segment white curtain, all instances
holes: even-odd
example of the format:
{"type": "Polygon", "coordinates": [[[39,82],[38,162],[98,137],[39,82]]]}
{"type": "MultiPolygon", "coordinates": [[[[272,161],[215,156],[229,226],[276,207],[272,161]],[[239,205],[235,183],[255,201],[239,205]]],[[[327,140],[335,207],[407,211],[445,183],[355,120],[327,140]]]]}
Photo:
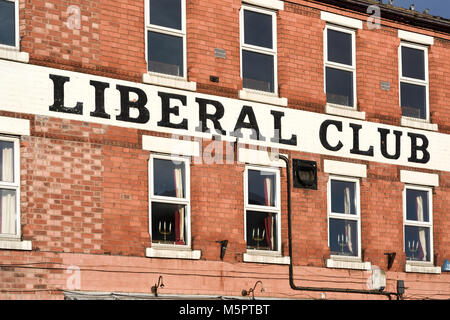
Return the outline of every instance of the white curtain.
{"type": "MultiPolygon", "coordinates": [[[[176,197],[179,198],[183,198],[183,177],[182,168],[175,168],[174,171],[175,183],[175,187],[176,197]]],[[[184,233],[185,213],[185,209],[186,208],[182,207],[178,210],[179,217],[178,218],[178,224],[179,228],[177,233],[176,236],[176,242],[180,242],[184,243],[184,233]]]]}
{"type": "MultiPolygon", "coordinates": [[[[16,234],[16,194],[15,190],[2,189],[0,193],[0,222],[1,224],[0,233],[5,234],[16,234]]],[[[2,156],[1,181],[6,182],[14,182],[13,147],[4,146],[1,150],[2,150],[2,156]]]]}
{"type": "MultiPolygon", "coordinates": [[[[266,237],[266,241],[268,245],[270,250],[273,250],[275,242],[273,229],[274,230],[275,217],[273,214],[269,214],[265,219],[265,224],[266,234],[265,232],[266,237]]],[[[272,182],[271,178],[267,177],[264,180],[265,201],[265,205],[268,206],[272,206],[274,205],[272,199],[273,195],[272,194],[272,182]]]]}
{"type": "MultiPolygon", "coordinates": [[[[424,229],[419,229],[419,241],[420,245],[423,255],[422,260],[426,260],[427,253],[426,242],[426,233],[424,229]]],[[[424,222],[423,201],[423,200],[422,196],[417,196],[416,198],[417,216],[417,220],[420,222],[424,222]]]]}
{"type": "MultiPolygon", "coordinates": [[[[345,234],[347,242],[347,247],[350,252],[353,253],[352,238],[352,229],[351,222],[347,221],[345,223],[345,234]]],[[[351,188],[347,187],[344,190],[344,213],[346,214],[350,214],[351,212],[351,204],[350,189],[351,188]]]]}

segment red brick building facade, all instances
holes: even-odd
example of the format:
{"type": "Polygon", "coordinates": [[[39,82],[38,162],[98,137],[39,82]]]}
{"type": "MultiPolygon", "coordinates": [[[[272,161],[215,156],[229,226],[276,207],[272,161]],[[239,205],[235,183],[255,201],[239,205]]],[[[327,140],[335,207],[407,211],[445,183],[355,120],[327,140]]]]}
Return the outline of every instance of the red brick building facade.
{"type": "Polygon", "coordinates": [[[5,36],[0,44],[0,140],[1,160],[0,299],[53,299],[122,296],[154,297],[153,287],[161,275],[165,286],[158,289],[158,297],[243,297],[241,293],[261,281],[264,291],[255,290],[255,297],[298,299],[450,299],[450,274],[442,267],[450,255],[450,76],[450,21],[372,1],[185,0],[171,1],[169,9],[158,0],[98,1],[44,1],[0,0],[5,36]],[[315,163],[316,186],[296,187],[296,159],[315,163]],[[288,157],[288,172],[283,157],[274,160],[265,150],[288,157]],[[398,295],[402,280],[406,290],[398,295]],[[383,291],[373,284],[378,279],[383,291]]]}

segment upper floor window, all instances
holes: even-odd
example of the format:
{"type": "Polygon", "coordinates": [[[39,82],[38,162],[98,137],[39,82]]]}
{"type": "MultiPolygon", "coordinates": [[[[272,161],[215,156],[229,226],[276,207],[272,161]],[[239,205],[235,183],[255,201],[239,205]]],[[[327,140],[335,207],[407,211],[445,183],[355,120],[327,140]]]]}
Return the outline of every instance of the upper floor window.
{"type": "Polygon", "coordinates": [[[433,236],[432,231],[432,205],[431,196],[432,192],[430,188],[406,186],[404,193],[404,245],[407,261],[417,261],[432,262],[432,256],[433,252],[432,239],[433,236]]]}
{"type": "Polygon", "coordinates": [[[241,10],[241,74],[243,81],[243,88],[273,93],[277,93],[277,51],[276,28],[276,12],[274,11],[247,6],[243,6],[241,10]]]}
{"type": "Polygon", "coordinates": [[[20,236],[19,203],[19,156],[18,152],[19,144],[18,139],[16,139],[5,137],[0,137],[0,237],[12,238],[16,238],[20,236]]]}
{"type": "Polygon", "coordinates": [[[425,46],[402,42],[399,49],[400,61],[400,102],[403,116],[408,117],[426,120],[429,120],[428,114],[429,114],[428,108],[429,103],[428,90],[429,85],[428,78],[428,48],[425,46]]]}
{"type": "Polygon", "coordinates": [[[247,249],[278,251],[280,250],[280,201],[279,193],[280,191],[279,174],[279,169],[252,167],[247,167],[245,173],[245,211],[247,249]]]}
{"type": "Polygon", "coordinates": [[[18,0],[0,0],[0,47],[14,48],[18,48],[19,44],[18,37],[18,0]]]}
{"type": "Polygon", "coordinates": [[[329,243],[331,255],[346,256],[360,257],[360,215],[359,192],[359,180],[353,178],[333,177],[329,179],[328,188],[328,195],[329,243]]]}
{"type": "Polygon", "coordinates": [[[148,71],[158,73],[185,78],[186,76],[186,40],[185,17],[185,0],[148,0],[148,9],[146,21],[147,39],[147,53],[148,71]]]}
{"type": "Polygon", "coordinates": [[[354,30],[332,25],[327,25],[324,31],[325,57],[325,88],[327,103],[355,108],[356,96],[356,67],[355,44],[355,32],[354,30]]]}
{"type": "Polygon", "coordinates": [[[151,234],[153,243],[183,245],[189,245],[189,210],[190,206],[189,195],[189,161],[187,158],[162,156],[152,156],[150,170],[151,170],[150,187],[150,208],[151,234]]]}

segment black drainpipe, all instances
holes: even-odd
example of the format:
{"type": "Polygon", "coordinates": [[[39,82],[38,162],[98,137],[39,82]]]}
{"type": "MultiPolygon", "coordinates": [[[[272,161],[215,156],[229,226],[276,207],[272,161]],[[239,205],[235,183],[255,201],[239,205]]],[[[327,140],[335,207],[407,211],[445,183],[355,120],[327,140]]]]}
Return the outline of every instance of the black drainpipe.
{"type": "Polygon", "coordinates": [[[291,195],[290,184],[291,186],[290,177],[290,168],[289,159],[283,155],[279,154],[279,158],[283,160],[286,164],[287,178],[287,189],[288,211],[288,230],[289,252],[290,261],[289,268],[289,281],[290,285],[293,290],[305,291],[328,292],[346,293],[363,294],[383,295],[386,296],[391,300],[391,296],[393,295],[397,297],[397,301],[401,296],[397,293],[389,292],[385,292],[378,290],[368,290],[346,289],[333,288],[313,287],[308,287],[298,286],[294,284],[293,269],[292,244],[291,219],[291,195]]]}

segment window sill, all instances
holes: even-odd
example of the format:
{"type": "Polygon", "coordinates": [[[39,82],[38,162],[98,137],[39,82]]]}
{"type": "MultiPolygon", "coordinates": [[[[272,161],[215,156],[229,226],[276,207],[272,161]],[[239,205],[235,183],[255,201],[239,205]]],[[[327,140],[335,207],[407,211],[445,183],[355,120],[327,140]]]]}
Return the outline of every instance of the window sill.
{"type": "Polygon", "coordinates": [[[286,265],[290,264],[290,257],[286,256],[280,256],[282,255],[278,252],[269,252],[254,250],[250,250],[243,254],[243,261],[246,262],[256,263],[269,264],[277,264],[286,265]]]}
{"type": "Polygon", "coordinates": [[[9,239],[0,239],[0,249],[15,250],[31,251],[32,249],[32,242],[28,240],[20,241],[19,239],[15,240],[9,239]]]}
{"type": "Polygon", "coordinates": [[[331,104],[327,103],[325,108],[325,112],[328,114],[336,115],[351,118],[362,120],[366,120],[366,113],[364,112],[358,111],[352,108],[353,107],[348,107],[341,105],[331,104]]]}
{"type": "Polygon", "coordinates": [[[160,74],[150,73],[151,72],[143,74],[143,82],[147,84],[151,84],[161,86],[173,88],[190,91],[196,91],[196,82],[189,82],[183,78],[160,74]]]}
{"type": "Polygon", "coordinates": [[[173,245],[161,245],[153,244],[153,247],[149,248],[146,248],[146,257],[155,258],[183,259],[195,260],[199,260],[201,256],[201,250],[193,250],[187,247],[180,247],[173,245]]]}
{"type": "Polygon", "coordinates": [[[288,101],[287,98],[281,98],[276,95],[275,94],[266,92],[247,89],[244,89],[239,91],[238,95],[239,99],[243,100],[247,100],[267,104],[282,106],[286,107],[288,105],[288,101]]]}
{"type": "Polygon", "coordinates": [[[18,62],[27,63],[29,62],[29,54],[25,52],[21,52],[13,49],[8,49],[0,48],[0,59],[14,61],[18,62]]]}
{"type": "Polygon", "coordinates": [[[371,270],[371,263],[369,262],[361,262],[360,258],[348,257],[338,257],[336,256],[326,260],[326,267],[329,268],[347,269],[364,270],[371,270]]]}
{"type": "Polygon", "coordinates": [[[405,272],[416,273],[440,274],[441,274],[441,267],[437,267],[429,263],[411,262],[407,262],[405,266],[405,272]]]}
{"type": "Polygon", "coordinates": [[[409,127],[431,131],[438,131],[438,125],[427,122],[424,120],[420,120],[412,118],[402,117],[401,120],[401,126],[409,127]]]}

